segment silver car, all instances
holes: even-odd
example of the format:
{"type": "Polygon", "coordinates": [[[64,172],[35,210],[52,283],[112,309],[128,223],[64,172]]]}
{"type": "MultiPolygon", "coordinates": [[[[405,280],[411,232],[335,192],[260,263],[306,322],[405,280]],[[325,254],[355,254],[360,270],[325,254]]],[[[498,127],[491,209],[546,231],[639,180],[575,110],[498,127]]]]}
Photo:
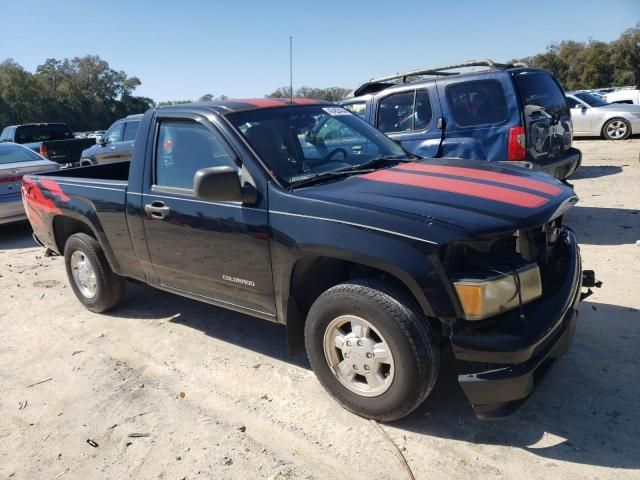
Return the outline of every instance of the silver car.
{"type": "Polygon", "coordinates": [[[622,140],[633,134],[640,134],[640,105],[620,104],[612,104],[599,97],[587,92],[571,92],[566,95],[566,100],[571,112],[574,136],[600,136],[610,140],[622,140]]]}
{"type": "Polygon", "coordinates": [[[21,199],[21,186],[23,174],[41,172],[59,169],[59,164],[46,159],[35,152],[21,145],[13,143],[0,143],[0,225],[27,219],[21,199]]]}

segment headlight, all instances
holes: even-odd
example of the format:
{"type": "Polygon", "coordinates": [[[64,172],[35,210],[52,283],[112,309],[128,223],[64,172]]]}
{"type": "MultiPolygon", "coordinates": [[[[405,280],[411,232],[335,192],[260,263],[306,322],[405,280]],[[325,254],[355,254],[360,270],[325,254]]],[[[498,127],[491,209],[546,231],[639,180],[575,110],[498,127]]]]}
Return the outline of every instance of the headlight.
{"type": "MultiPolygon", "coordinates": [[[[519,306],[519,298],[514,271],[488,278],[480,279],[463,279],[453,282],[467,320],[480,320],[509,310],[519,306]]],[[[523,303],[530,302],[542,296],[542,288],[539,268],[535,263],[516,270],[520,281],[520,294],[523,303]]]]}

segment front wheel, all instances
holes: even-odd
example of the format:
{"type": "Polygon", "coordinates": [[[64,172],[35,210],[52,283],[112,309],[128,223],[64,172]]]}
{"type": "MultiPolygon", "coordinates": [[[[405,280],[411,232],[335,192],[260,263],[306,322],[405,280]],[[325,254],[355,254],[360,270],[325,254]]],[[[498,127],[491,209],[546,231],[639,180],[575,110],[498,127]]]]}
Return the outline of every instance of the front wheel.
{"type": "Polygon", "coordinates": [[[69,237],[65,245],[64,253],[67,275],[71,286],[76,296],[85,307],[91,311],[99,313],[109,310],[118,304],[124,296],[125,280],[113,272],[98,242],[92,237],[83,233],[77,233],[69,237]]]}
{"type": "Polygon", "coordinates": [[[358,415],[383,421],[393,421],[408,415],[423,402],[434,386],[439,371],[439,350],[433,341],[429,325],[411,299],[381,282],[365,281],[353,281],[335,286],[323,293],[312,305],[305,326],[305,344],[310,363],[320,382],[327,391],[347,409],[358,415]]]}
{"type": "Polygon", "coordinates": [[[631,127],[630,123],[626,120],[622,118],[615,118],[606,122],[603,128],[602,132],[605,139],[612,140],[620,140],[625,139],[629,137],[631,133],[631,127]]]}

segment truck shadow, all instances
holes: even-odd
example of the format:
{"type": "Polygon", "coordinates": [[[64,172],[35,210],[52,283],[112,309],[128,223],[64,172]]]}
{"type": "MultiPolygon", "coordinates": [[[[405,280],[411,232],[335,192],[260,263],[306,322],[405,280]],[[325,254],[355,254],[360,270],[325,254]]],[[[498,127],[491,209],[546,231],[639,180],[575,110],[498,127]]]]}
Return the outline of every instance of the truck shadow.
{"type": "Polygon", "coordinates": [[[570,181],[580,179],[597,178],[599,177],[617,174],[622,172],[622,167],[618,166],[606,165],[600,166],[582,166],[572,175],[567,179],[570,181]]]}
{"type": "MultiPolygon", "coordinates": [[[[577,335],[569,353],[558,362],[536,393],[515,415],[500,421],[482,421],[476,419],[457,382],[453,359],[449,349],[444,349],[441,374],[435,389],[425,403],[408,418],[392,423],[389,427],[419,434],[479,444],[498,445],[521,449],[545,459],[627,469],[640,468],[637,441],[640,436],[640,384],[634,380],[640,363],[640,354],[634,343],[640,316],[637,310],[613,305],[582,302],[577,335]],[[608,325],[603,325],[602,319],[608,319],[608,325]]],[[[289,356],[286,344],[286,329],[281,325],[271,323],[142,286],[131,287],[124,305],[111,313],[115,317],[151,319],[171,318],[171,322],[197,329],[209,336],[306,369],[310,368],[304,355],[289,356]]]]}
{"type": "Polygon", "coordinates": [[[556,364],[540,387],[515,415],[499,421],[484,421],[476,419],[457,382],[451,354],[445,355],[438,384],[428,399],[413,415],[391,425],[416,433],[478,444],[498,445],[521,449],[545,459],[607,467],[635,469],[640,467],[640,458],[637,441],[640,435],[640,387],[635,380],[640,359],[635,343],[640,317],[638,310],[612,305],[583,302],[580,307],[580,317],[576,337],[569,353],[556,364]],[[601,324],[603,319],[607,319],[608,325],[601,324]]]}
{"type": "Polygon", "coordinates": [[[38,246],[32,238],[32,230],[30,224],[26,221],[19,222],[2,225],[0,225],[0,250],[10,250],[23,248],[36,247],[38,246]]]}
{"type": "Polygon", "coordinates": [[[578,205],[566,213],[564,223],[573,229],[576,234],[580,244],[603,245],[612,245],[635,244],[640,238],[640,210],[616,208],[606,208],[582,206],[578,205]]]}
{"type": "Polygon", "coordinates": [[[300,367],[309,369],[310,367],[305,355],[289,355],[286,338],[286,328],[281,325],[186,298],[143,285],[127,284],[127,297],[122,306],[105,314],[117,317],[139,319],[162,319],[171,318],[171,322],[196,329],[212,337],[300,367]]]}

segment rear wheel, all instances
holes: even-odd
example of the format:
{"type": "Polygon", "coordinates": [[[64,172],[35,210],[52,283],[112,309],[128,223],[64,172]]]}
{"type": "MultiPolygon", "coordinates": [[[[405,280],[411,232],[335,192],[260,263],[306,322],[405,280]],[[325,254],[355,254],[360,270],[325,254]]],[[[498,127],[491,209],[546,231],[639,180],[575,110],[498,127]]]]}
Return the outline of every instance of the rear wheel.
{"type": "Polygon", "coordinates": [[[320,382],[329,393],[347,409],[359,415],[383,421],[393,421],[406,416],[421,404],[433,388],[439,369],[439,350],[433,341],[429,325],[411,299],[381,282],[363,281],[355,281],[335,286],[323,293],[312,305],[305,326],[305,343],[310,363],[320,382]]]}
{"type": "Polygon", "coordinates": [[[621,118],[615,118],[606,122],[603,128],[602,133],[605,139],[612,140],[620,140],[625,139],[629,137],[631,133],[631,126],[629,122],[625,119],[621,118]]]}
{"type": "Polygon", "coordinates": [[[69,237],[65,245],[64,253],[66,270],[70,284],[76,296],[85,307],[94,312],[99,313],[109,310],[118,304],[124,296],[125,280],[113,272],[98,242],[92,237],[83,233],[78,233],[69,237]]]}

